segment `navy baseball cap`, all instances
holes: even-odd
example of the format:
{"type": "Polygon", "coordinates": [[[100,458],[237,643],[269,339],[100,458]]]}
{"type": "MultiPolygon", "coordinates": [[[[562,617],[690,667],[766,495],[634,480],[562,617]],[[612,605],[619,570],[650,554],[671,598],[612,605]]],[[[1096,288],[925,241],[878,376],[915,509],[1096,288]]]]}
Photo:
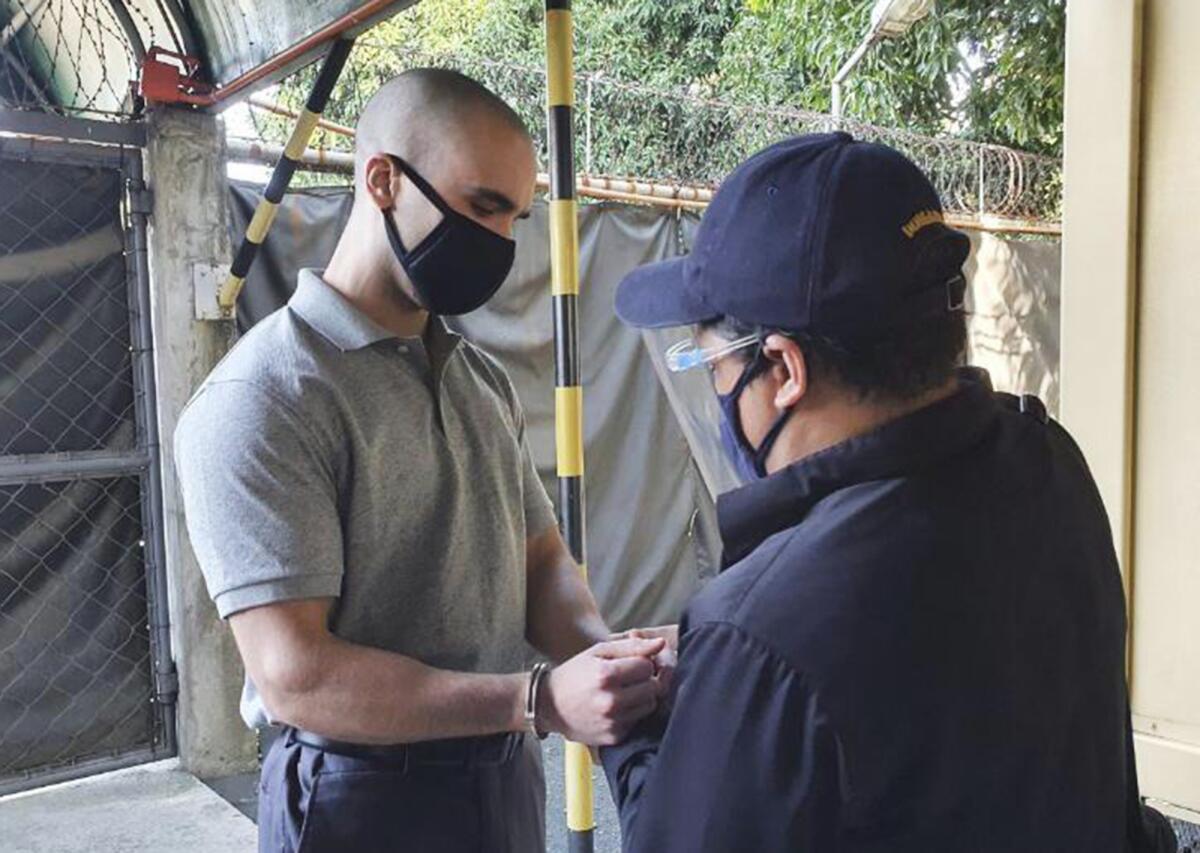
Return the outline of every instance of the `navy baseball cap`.
{"type": "Polygon", "coordinates": [[[702,218],[690,255],[642,266],[629,273],[618,286],[615,310],[630,325],[650,328],[689,325],[728,316],[748,324],[777,329],[856,337],[875,334],[962,308],[965,286],[961,270],[971,248],[967,236],[947,226],[937,193],[923,173],[908,159],[888,146],[858,141],[841,132],[793,137],[762,150],[740,165],[721,185],[702,218]]]}

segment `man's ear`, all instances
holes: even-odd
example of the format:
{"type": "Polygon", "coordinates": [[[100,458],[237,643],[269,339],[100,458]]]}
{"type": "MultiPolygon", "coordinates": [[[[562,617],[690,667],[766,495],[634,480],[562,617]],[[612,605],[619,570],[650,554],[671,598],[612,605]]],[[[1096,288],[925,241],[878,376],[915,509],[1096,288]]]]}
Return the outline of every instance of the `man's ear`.
{"type": "Polygon", "coordinates": [[[797,405],[807,392],[808,384],[808,374],[807,365],[802,351],[795,341],[783,335],[773,334],[768,336],[764,344],[764,352],[773,363],[773,370],[780,372],[783,383],[777,390],[773,401],[775,406],[782,410],[797,405]]]}
{"type": "Polygon", "coordinates": [[[364,171],[365,187],[367,194],[375,205],[381,210],[387,210],[394,206],[398,189],[396,185],[397,171],[394,165],[389,158],[378,153],[367,160],[364,171]]]}

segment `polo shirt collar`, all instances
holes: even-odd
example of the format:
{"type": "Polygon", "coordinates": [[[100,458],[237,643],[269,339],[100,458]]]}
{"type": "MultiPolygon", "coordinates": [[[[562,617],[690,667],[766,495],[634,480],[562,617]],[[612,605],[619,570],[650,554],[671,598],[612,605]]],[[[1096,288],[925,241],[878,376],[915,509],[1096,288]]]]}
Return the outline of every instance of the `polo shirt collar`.
{"type": "MultiPolygon", "coordinates": [[[[297,287],[289,301],[288,307],[316,331],[344,352],[362,349],[384,340],[399,340],[398,336],[373,321],[321,278],[322,270],[302,269],[298,273],[297,287]]],[[[440,317],[430,316],[430,335],[449,351],[453,350],[459,336],[449,330],[440,317]]]]}
{"type": "Polygon", "coordinates": [[[723,565],[728,566],[742,559],[772,535],[799,524],[819,501],[836,491],[860,483],[905,476],[959,454],[980,441],[999,412],[986,371],[965,368],[959,372],[960,389],[953,395],[873,430],[798,461],[762,479],[719,496],[717,506],[719,526],[724,546],[723,565]]]}

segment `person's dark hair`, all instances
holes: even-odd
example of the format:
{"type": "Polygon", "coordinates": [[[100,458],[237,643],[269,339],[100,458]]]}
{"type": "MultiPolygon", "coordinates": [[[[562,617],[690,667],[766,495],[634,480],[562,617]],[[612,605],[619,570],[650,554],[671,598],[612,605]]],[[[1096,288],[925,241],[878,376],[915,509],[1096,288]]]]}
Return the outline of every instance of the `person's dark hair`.
{"type": "MultiPolygon", "coordinates": [[[[764,338],[771,333],[783,334],[796,342],[804,356],[810,379],[814,384],[829,383],[856,394],[862,401],[908,402],[945,384],[963,360],[967,338],[965,313],[954,312],[895,330],[884,336],[861,340],[854,340],[754,326],[728,316],[700,325],[726,339],[733,340],[758,333],[764,338]]],[[[734,354],[746,360],[754,357],[755,350],[745,350],[734,354]]]]}

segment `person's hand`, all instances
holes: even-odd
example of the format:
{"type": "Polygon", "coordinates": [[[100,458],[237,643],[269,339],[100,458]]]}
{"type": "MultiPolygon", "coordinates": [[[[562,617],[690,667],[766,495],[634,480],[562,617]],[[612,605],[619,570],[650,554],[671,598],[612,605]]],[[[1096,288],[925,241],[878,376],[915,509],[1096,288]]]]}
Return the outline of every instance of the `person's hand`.
{"type": "Polygon", "coordinates": [[[667,647],[674,652],[678,652],[678,623],[660,626],[635,628],[616,636],[623,637],[662,638],[666,641],[667,647]]]}
{"type": "Polygon", "coordinates": [[[627,637],[648,639],[661,638],[666,644],[653,660],[655,667],[655,677],[658,682],[660,703],[666,703],[669,698],[671,684],[677,663],[678,641],[678,624],[634,629],[626,633],[627,637]]]}
{"type": "Polygon", "coordinates": [[[620,742],[636,722],[654,712],[658,702],[660,687],[655,675],[654,658],[667,647],[663,637],[647,638],[628,637],[599,643],[550,671],[539,691],[537,713],[539,724],[543,729],[560,733],[572,741],[589,745],[612,745],[620,742]]]}

